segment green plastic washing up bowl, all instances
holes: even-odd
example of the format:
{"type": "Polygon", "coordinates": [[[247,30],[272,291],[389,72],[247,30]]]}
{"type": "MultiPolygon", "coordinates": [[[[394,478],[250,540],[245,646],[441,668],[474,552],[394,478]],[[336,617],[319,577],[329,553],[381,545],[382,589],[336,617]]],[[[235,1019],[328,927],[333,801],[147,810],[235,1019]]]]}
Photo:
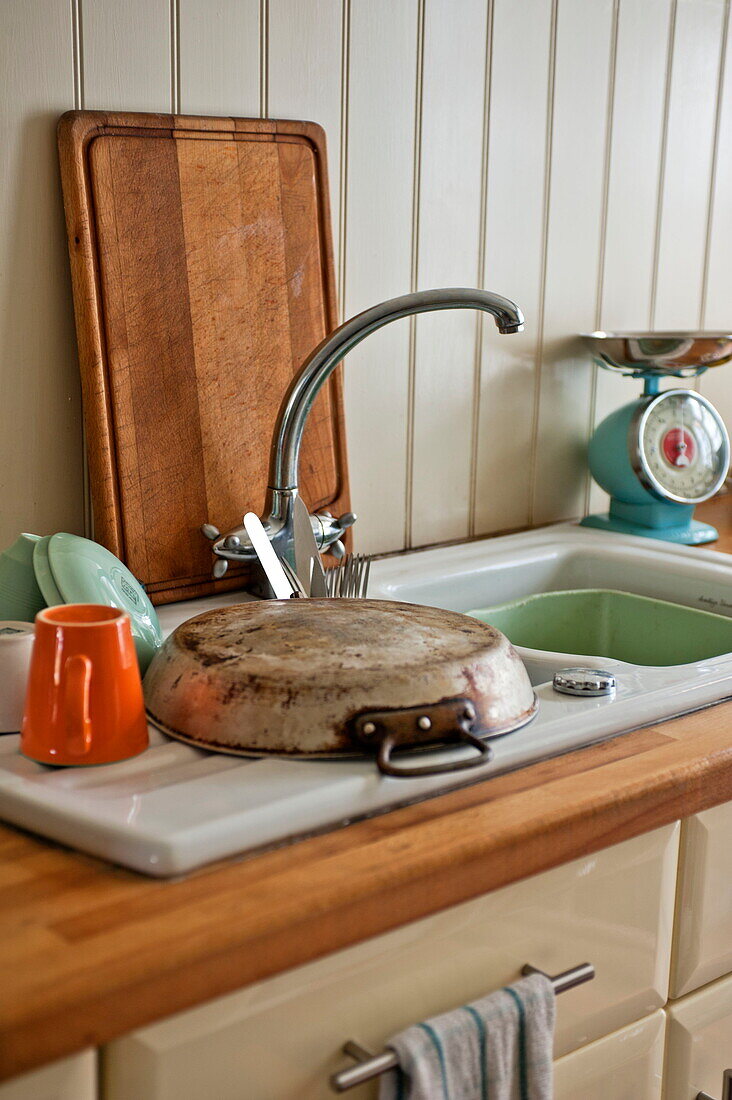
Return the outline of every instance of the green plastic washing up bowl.
{"type": "Polygon", "coordinates": [[[514,645],[529,649],[610,658],[639,665],[664,666],[693,663],[732,652],[732,619],[709,612],[620,591],[591,589],[542,593],[491,608],[471,611],[470,615],[501,630],[514,645]]]}

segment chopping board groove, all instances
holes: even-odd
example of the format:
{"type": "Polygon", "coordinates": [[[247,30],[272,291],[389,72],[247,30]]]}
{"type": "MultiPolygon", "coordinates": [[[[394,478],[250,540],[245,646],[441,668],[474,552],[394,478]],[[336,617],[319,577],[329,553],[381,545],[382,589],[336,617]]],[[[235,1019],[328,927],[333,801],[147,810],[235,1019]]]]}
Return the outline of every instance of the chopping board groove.
{"type": "MultiPolygon", "coordinates": [[[[211,580],[212,553],[199,528],[207,520],[223,530],[240,523],[245,510],[263,510],[272,430],[285,387],[309,353],[337,323],[324,133],[316,124],[304,122],[70,111],[60,119],[58,138],[70,255],[87,439],[95,538],[126,562],[157,604],[241,586],[247,573],[239,566],[218,583],[211,580]]],[[[346,510],[349,506],[340,371],[314,404],[305,432],[299,470],[303,496],[312,509],[346,510]]]]}

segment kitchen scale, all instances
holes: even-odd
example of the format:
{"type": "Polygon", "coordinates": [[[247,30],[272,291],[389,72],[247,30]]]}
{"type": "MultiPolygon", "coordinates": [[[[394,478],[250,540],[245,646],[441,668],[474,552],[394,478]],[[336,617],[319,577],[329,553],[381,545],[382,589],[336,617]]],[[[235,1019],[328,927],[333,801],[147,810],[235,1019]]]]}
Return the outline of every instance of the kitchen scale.
{"type": "Polygon", "coordinates": [[[582,334],[599,366],[644,381],[643,395],[611,413],[597,428],[589,444],[588,461],[593,478],[611,497],[609,513],[589,515],[580,522],[587,527],[685,544],[699,544],[714,541],[719,536],[716,528],[692,519],[695,505],[712,497],[723,486],[730,467],[730,441],[721,415],[708,399],[692,390],[677,388],[660,391],[662,377],[691,378],[732,359],[732,335],[724,333],[598,333],[582,334]]]}

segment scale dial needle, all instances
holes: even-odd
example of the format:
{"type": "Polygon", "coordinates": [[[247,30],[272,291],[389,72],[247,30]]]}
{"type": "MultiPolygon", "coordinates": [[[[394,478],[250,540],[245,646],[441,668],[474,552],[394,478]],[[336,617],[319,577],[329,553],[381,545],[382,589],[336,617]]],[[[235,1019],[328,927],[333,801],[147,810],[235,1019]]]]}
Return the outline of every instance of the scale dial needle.
{"type": "Polygon", "coordinates": [[[684,401],[680,402],[680,417],[679,440],[676,446],[677,455],[675,461],[676,467],[689,467],[690,461],[686,453],[687,449],[687,445],[685,440],[684,417],[684,401]]]}

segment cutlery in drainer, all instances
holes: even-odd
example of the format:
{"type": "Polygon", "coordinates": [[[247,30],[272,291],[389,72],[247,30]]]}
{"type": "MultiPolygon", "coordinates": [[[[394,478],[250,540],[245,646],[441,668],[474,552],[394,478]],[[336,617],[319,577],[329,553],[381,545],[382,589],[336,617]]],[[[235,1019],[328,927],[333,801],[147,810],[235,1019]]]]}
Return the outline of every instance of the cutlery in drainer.
{"type": "Polygon", "coordinates": [[[371,562],[371,556],[362,554],[349,554],[344,557],[337,567],[331,569],[326,572],[326,584],[329,597],[338,598],[365,598],[367,594],[371,562]]]}

